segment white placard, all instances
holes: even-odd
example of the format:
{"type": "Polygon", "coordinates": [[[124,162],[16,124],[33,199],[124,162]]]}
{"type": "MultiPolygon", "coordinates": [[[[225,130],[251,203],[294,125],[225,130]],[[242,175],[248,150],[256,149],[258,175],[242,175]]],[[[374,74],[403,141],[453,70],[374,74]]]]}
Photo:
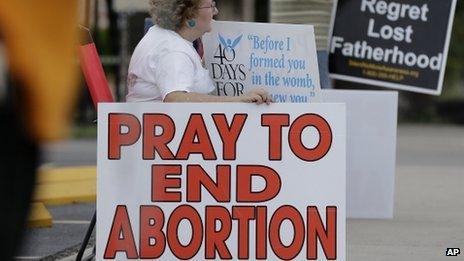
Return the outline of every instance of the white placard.
{"type": "Polygon", "coordinates": [[[346,245],[345,240],[345,106],[341,104],[273,104],[269,106],[258,106],[250,104],[169,104],[141,103],[133,104],[100,104],[98,114],[97,250],[97,259],[148,259],[176,260],[180,258],[196,260],[215,259],[295,259],[345,260],[346,245]],[[199,184],[207,184],[207,189],[199,184]]]}
{"type": "Polygon", "coordinates": [[[394,191],[397,127],[397,115],[398,93],[394,91],[365,91],[343,90],[323,90],[321,95],[324,102],[338,102],[346,104],[347,132],[347,218],[393,218],[394,200],[394,191]]]}
{"type": "Polygon", "coordinates": [[[302,25],[232,22],[214,21],[212,32],[205,34],[203,38],[205,54],[204,59],[216,86],[214,94],[222,96],[238,96],[250,89],[256,87],[266,88],[273,96],[274,102],[285,103],[302,103],[318,101],[320,89],[320,84],[314,30],[312,25],[302,25]]]}

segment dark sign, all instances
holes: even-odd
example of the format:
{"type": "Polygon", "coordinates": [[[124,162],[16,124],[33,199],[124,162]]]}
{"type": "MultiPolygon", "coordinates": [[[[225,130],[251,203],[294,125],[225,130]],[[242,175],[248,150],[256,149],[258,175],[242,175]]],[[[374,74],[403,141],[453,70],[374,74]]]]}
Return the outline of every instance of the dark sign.
{"type": "Polygon", "coordinates": [[[456,0],[399,0],[395,1],[373,0],[338,0],[334,8],[335,13],[333,17],[329,50],[329,70],[331,78],[411,91],[439,95],[441,92],[456,0]]]}

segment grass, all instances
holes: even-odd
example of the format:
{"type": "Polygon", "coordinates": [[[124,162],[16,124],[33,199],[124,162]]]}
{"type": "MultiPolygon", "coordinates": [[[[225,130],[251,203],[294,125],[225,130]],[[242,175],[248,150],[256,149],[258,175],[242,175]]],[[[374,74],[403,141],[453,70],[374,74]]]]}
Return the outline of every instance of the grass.
{"type": "Polygon", "coordinates": [[[84,125],[82,124],[77,124],[72,127],[70,137],[73,139],[96,139],[97,137],[97,125],[95,124],[84,125]]]}

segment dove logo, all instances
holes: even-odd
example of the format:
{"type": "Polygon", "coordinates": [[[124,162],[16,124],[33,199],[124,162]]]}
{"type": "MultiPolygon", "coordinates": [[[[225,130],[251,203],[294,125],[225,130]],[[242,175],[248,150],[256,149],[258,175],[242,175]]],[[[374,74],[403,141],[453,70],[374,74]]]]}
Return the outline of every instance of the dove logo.
{"type": "Polygon", "coordinates": [[[218,38],[219,42],[218,52],[215,54],[215,58],[219,58],[222,65],[224,61],[231,62],[235,60],[236,54],[235,48],[237,47],[241,40],[243,35],[241,35],[234,39],[229,39],[225,37],[220,34],[218,34],[218,38]]]}
{"type": "Polygon", "coordinates": [[[235,51],[235,48],[238,44],[242,38],[243,35],[238,36],[237,38],[233,40],[231,39],[227,39],[222,36],[220,35],[222,34],[218,34],[219,41],[221,45],[225,47],[225,51],[235,51]]]}
{"type": "Polygon", "coordinates": [[[245,72],[245,66],[246,65],[234,62],[237,56],[237,50],[242,39],[243,34],[236,37],[228,38],[218,33],[218,41],[219,45],[214,54],[214,59],[218,62],[214,62],[211,64],[212,70],[212,75],[216,85],[217,91],[217,95],[222,96],[240,96],[243,92],[244,86],[242,82],[246,80],[247,76],[245,72]]]}

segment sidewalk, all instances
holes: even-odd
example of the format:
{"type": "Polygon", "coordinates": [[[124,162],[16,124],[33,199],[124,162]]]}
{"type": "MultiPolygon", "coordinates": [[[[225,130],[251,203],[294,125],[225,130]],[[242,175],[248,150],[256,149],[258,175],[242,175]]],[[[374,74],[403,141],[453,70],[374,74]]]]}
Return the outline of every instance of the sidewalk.
{"type": "MultiPolygon", "coordinates": [[[[464,126],[436,126],[400,125],[398,130],[397,153],[397,170],[396,174],[394,220],[371,220],[351,219],[347,221],[347,260],[451,260],[463,260],[464,252],[456,258],[445,256],[446,248],[457,247],[464,251],[464,126]]],[[[69,250],[68,257],[76,253],[76,246],[81,242],[94,210],[94,204],[80,204],[50,208],[56,225],[49,229],[31,229],[27,231],[27,240],[20,254],[19,260],[32,260],[47,256],[53,261],[53,255],[65,249],[69,250]]],[[[95,164],[96,146],[95,141],[69,141],[45,148],[45,154],[53,164],[58,166],[95,164]]],[[[64,253],[60,252],[60,259],[64,253]]]]}
{"type": "MultiPolygon", "coordinates": [[[[464,127],[414,126],[400,126],[398,130],[396,179],[395,186],[395,211],[393,220],[347,220],[347,256],[349,260],[450,260],[445,254],[446,248],[457,247],[464,251],[464,127]]],[[[462,260],[463,254],[455,260],[462,260]]]]}

